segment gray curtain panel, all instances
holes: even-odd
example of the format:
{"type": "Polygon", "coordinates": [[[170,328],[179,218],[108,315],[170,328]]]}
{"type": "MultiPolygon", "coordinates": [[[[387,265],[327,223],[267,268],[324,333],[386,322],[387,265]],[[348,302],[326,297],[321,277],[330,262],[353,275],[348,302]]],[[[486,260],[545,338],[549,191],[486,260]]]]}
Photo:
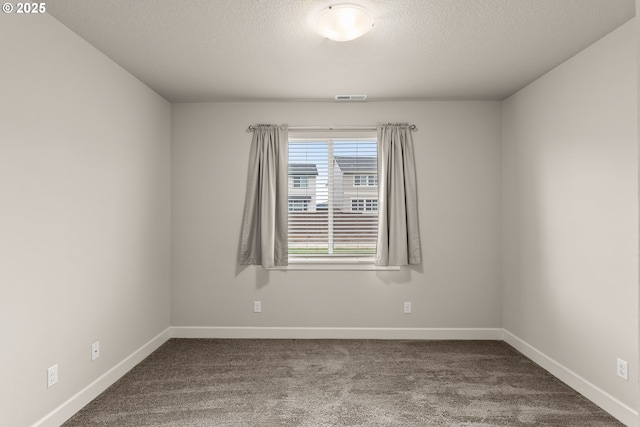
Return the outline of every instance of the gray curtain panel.
{"type": "Polygon", "coordinates": [[[415,163],[411,130],[408,124],[395,124],[378,126],[378,166],[379,198],[378,202],[379,216],[376,257],[375,264],[379,266],[395,266],[421,263],[420,237],[418,227],[417,192],[415,163]]]}
{"type": "Polygon", "coordinates": [[[268,125],[254,125],[253,130],[252,145],[251,145],[246,195],[241,238],[240,265],[261,265],[265,268],[271,268],[275,266],[286,266],[288,262],[288,219],[287,190],[288,171],[287,167],[288,157],[288,130],[286,126],[268,125]]]}

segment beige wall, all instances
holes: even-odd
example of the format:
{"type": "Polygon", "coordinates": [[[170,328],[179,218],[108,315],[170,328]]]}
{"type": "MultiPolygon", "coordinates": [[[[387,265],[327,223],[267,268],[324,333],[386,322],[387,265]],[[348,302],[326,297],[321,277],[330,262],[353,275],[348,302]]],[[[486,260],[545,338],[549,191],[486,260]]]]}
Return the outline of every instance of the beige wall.
{"type": "Polygon", "coordinates": [[[430,328],[499,328],[501,324],[500,175],[501,102],[453,102],[277,103],[238,103],[177,104],[172,106],[172,325],[179,326],[367,327],[430,328]],[[361,125],[391,121],[415,122],[419,130],[414,133],[419,193],[420,223],[424,265],[399,272],[267,271],[255,267],[242,268],[236,265],[251,136],[244,131],[252,123],[287,123],[291,125],[361,125]],[[402,301],[412,301],[414,314],[405,315],[402,311],[402,301]],[[262,300],[263,312],[257,315],[252,312],[252,300],[262,300]]]}
{"type": "Polygon", "coordinates": [[[631,21],[621,27],[505,101],[503,142],[504,328],[575,373],[637,411],[638,309],[638,252],[637,45],[636,22],[631,21]],[[616,376],[616,360],[619,356],[630,363],[630,381],[624,381],[616,376]]]}
{"type": "Polygon", "coordinates": [[[53,410],[169,326],[169,313],[170,107],[168,103],[48,15],[1,15],[0,24],[0,207],[0,323],[3,327],[0,343],[0,426],[28,426],[53,410]],[[46,368],[59,363],[59,384],[46,389],[46,368]],[[91,343],[100,340],[102,356],[94,362],[90,360],[91,343]]]}

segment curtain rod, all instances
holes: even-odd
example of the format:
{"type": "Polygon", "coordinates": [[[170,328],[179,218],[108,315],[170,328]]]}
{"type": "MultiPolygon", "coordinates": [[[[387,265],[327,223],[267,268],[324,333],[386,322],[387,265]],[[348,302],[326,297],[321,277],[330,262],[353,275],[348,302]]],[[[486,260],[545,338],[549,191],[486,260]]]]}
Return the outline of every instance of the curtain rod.
{"type": "MultiPolygon", "coordinates": [[[[342,125],[338,126],[326,125],[324,126],[289,126],[288,129],[295,131],[324,131],[328,130],[361,131],[372,131],[377,130],[378,126],[374,125],[342,125]]],[[[258,125],[251,125],[247,128],[247,132],[252,132],[258,125]]],[[[415,124],[408,125],[410,130],[415,131],[417,128],[415,124]]],[[[394,125],[396,124],[390,123],[389,123],[383,125],[394,125]]]]}

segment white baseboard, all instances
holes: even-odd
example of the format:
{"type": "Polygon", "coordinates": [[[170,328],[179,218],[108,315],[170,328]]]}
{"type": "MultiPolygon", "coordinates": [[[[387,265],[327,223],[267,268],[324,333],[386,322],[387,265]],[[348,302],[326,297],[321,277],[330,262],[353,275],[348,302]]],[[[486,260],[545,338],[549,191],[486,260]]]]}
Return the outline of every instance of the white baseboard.
{"type": "Polygon", "coordinates": [[[35,423],[32,427],[57,427],[62,424],[95,398],[168,340],[171,336],[171,328],[168,328],[159,334],[87,386],[71,397],[58,407],[35,423]]]}
{"type": "Polygon", "coordinates": [[[634,427],[638,426],[638,412],[632,408],[621,402],[606,392],[548,356],[513,334],[504,329],[504,341],[549,372],[554,376],[584,396],[610,414],[626,425],[634,427]]]}
{"type": "Polygon", "coordinates": [[[361,339],[438,340],[446,339],[455,340],[503,340],[502,328],[343,328],[321,327],[172,327],[172,336],[176,338],[208,338],[231,339],[361,339]]]}

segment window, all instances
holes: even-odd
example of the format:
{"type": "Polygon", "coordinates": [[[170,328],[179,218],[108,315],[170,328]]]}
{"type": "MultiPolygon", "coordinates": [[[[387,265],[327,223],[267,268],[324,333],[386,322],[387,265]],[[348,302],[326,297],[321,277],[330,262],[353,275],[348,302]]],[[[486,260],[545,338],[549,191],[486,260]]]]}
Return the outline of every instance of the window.
{"type": "Polygon", "coordinates": [[[354,175],[354,186],[377,186],[378,184],[377,175],[354,175]]]}
{"type": "Polygon", "coordinates": [[[318,137],[317,131],[312,137],[297,137],[292,132],[289,139],[288,156],[290,181],[289,190],[288,241],[290,260],[300,257],[307,259],[316,259],[340,257],[373,259],[376,249],[378,217],[377,212],[377,142],[374,134],[369,133],[366,137],[346,138],[318,137]]]}
{"type": "Polygon", "coordinates": [[[307,212],[309,208],[310,197],[308,198],[304,197],[304,198],[289,197],[288,202],[288,212],[307,212]]]}
{"type": "Polygon", "coordinates": [[[292,179],[294,188],[307,188],[308,186],[308,177],[306,176],[293,176],[292,179]]]}
{"type": "Polygon", "coordinates": [[[378,199],[351,199],[351,211],[378,211],[378,199]]]}

